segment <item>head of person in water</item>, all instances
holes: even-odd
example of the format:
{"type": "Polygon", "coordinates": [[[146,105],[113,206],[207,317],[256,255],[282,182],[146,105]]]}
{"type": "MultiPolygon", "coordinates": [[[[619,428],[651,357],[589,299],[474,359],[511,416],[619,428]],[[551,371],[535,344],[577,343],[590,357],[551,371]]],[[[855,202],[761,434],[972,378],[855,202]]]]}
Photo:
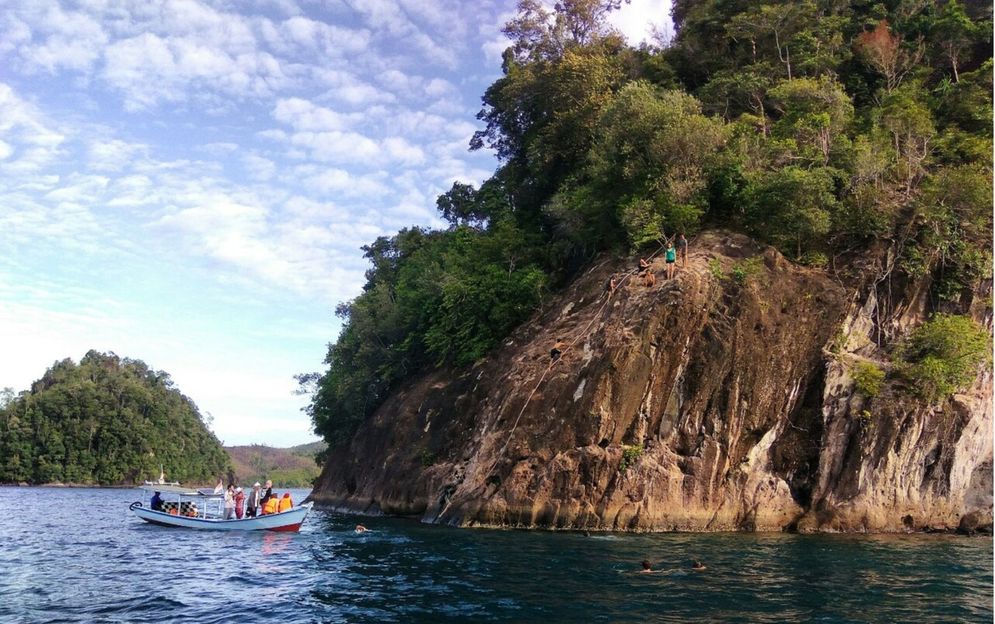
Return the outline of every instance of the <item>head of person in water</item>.
{"type": "Polygon", "coordinates": [[[644,571],[650,571],[651,569],[651,563],[647,560],[643,560],[641,564],[644,571]]]}

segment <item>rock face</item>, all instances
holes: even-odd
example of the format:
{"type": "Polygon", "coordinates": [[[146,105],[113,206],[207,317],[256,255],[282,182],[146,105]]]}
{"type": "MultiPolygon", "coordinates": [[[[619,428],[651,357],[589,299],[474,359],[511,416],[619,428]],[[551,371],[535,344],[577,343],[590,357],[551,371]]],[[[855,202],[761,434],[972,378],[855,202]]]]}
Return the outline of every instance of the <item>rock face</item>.
{"type": "MultiPolygon", "coordinates": [[[[840,284],[823,271],[799,267],[743,236],[709,231],[693,242],[690,264],[672,280],[663,279],[664,263],[655,261],[659,282],[650,289],[631,276],[611,295],[606,288],[611,273],[628,269],[607,260],[595,266],[485,359],[465,372],[434,371],[401,388],[363,425],[348,447],[330,455],[312,497],[319,505],[358,512],[408,515],[446,524],[614,530],[705,530],[899,531],[927,528],[956,528],[967,513],[973,531],[992,522],[992,376],[983,371],[969,391],[940,406],[927,406],[889,389],[868,404],[856,391],[849,372],[855,360],[882,357],[873,338],[875,297],[840,284]],[[551,365],[549,350],[557,338],[571,346],[551,365]]],[[[912,323],[923,308],[910,303],[895,322],[912,323]]]]}

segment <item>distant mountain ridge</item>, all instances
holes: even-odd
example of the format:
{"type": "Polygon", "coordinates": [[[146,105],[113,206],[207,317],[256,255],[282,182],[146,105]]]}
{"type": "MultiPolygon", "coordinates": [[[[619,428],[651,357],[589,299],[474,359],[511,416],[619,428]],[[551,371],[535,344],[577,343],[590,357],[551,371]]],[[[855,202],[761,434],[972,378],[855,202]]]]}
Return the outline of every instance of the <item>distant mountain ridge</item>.
{"type": "Polygon", "coordinates": [[[243,486],[258,481],[262,483],[267,479],[271,479],[277,487],[309,487],[320,472],[320,467],[315,459],[316,454],[323,452],[327,443],[319,441],[287,448],[277,448],[264,445],[242,445],[225,447],[232,461],[236,481],[243,486]]]}

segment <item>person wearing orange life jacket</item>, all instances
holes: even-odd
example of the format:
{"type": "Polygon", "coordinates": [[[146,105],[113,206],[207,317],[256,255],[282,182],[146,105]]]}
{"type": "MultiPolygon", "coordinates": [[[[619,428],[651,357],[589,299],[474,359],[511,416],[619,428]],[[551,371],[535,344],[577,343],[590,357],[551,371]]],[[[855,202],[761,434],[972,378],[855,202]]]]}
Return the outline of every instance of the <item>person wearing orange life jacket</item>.
{"type": "Polygon", "coordinates": [[[285,492],[282,498],[279,500],[278,509],[279,512],[283,512],[292,508],[293,506],[293,502],[291,496],[289,492],[285,492]]]}
{"type": "Polygon", "coordinates": [[[277,513],[278,499],[274,496],[268,499],[263,505],[262,510],[262,515],[265,515],[277,513]]]}

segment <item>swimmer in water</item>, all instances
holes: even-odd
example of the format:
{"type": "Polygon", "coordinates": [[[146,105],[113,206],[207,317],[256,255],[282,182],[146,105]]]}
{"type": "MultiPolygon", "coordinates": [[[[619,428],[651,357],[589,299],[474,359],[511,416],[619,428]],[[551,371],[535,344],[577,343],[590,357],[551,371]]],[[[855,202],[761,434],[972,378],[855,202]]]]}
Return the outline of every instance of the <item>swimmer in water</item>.
{"type": "Polygon", "coordinates": [[[365,526],[361,524],[357,524],[355,528],[355,532],[358,533],[363,533],[369,531],[365,526]]]}
{"type": "Polygon", "coordinates": [[[693,559],[692,569],[696,571],[703,571],[707,569],[707,567],[700,561],[696,559],[694,561],[693,559]]]}
{"type": "Polygon", "coordinates": [[[642,564],[642,570],[641,568],[640,573],[653,573],[654,571],[651,567],[651,563],[647,560],[643,560],[641,566],[642,564]]]}

